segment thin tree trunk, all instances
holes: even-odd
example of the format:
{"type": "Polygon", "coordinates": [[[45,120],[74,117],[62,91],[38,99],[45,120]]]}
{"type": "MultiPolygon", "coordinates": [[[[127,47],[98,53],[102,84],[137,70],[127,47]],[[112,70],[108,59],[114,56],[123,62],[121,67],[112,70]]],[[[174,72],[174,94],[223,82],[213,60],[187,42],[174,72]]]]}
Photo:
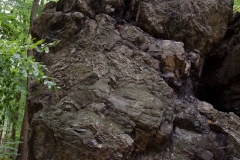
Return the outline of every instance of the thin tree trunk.
{"type": "MultiPolygon", "coordinates": [[[[2,144],[2,140],[3,132],[3,128],[5,123],[5,119],[3,119],[2,122],[1,127],[2,125],[2,128],[0,132],[0,146],[2,144]]],[[[6,108],[4,108],[3,114],[4,116],[6,112],[6,108]]]]}
{"type": "MultiPolygon", "coordinates": [[[[16,125],[19,119],[20,107],[18,104],[17,109],[18,107],[17,111],[14,116],[14,121],[16,121],[12,124],[11,137],[12,141],[15,142],[16,138],[16,125]]],[[[22,95],[20,91],[19,91],[16,97],[16,102],[20,102],[21,98],[21,94],[22,95]]]]}
{"type": "Polygon", "coordinates": [[[3,143],[7,141],[7,138],[9,134],[10,130],[10,121],[8,119],[7,123],[7,127],[4,135],[3,142],[3,143]]]}
{"type": "Polygon", "coordinates": [[[41,3],[41,7],[43,7],[45,3],[45,0],[41,0],[40,5],[41,3]]]}
{"type": "MultiPolygon", "coordinates": [[[[11,137],[12,142],[15,142],[16,138],[16,125],[14,124],[12,124],[11,137]]],[[[11,147],[14,148],[17,146],[15,144],[11,144],[11,147]]],[[[9,158],[14,159],[15,155],[14,156],[13,154],[9,156],[11,157],[9,158]]],[[[11,149],[12,152],[15,152],[15,149],[11,149]]],[[[18,115],[16,118],[16,122],[18,119],[18,115]]]]}
{"type": "Polygon", "coordinates": [[[36,18],[39,5],[40,0],[34,0],[33,3],[31,12],[30,21],[30,29],[32,27],[33,23],[33,22],[36,18]]]}
{"type": "Polygon", "coordinates": [[[14,125],[13,124],[11,134],[11,138],[13,142],[16,140],[16,126],[14,125]]]}
{"type": "Polygon", "coordinates": [[[1,125],[2,127],[2,128],[0,132],[0,146],[2,144],[2,140],[3,130],[5,120],[3,120],[1,125]]]}
{"type": "MultiPolygon", "coordinates": [[[[7,139],[10,132],[10,125],[11,127],[10,123],[11,124],[9,120],[7,122],[7,128],[3,139],[2,142],[3,143],[7,142],[7,139]]],[[[7,149],[6,147],[4,150],[5,153],[9,151],[8,147],[7,149]]]]}
{"type": "MultiPolygon", "coordinates": [[[[11,135],[11,140],[14,142],[16,139],[16,125],[13,124],[12,126],[11,135]]],[[[16,123],[18,120],[18,116],[16,116],[16,123]]]]}
{"type": "Polygon", "coordinates": [[[16,160],[27,160],[28,158],[27,159],[28,155],[28,147],[27,143],[28,137],[28,128],[29,130],[28,118],[27,105],[26,105],[24,113],[24,116],[22,126],[20,140],[21,142],[18,147],[18,154],[16,158],[16,160]]]}
{"type": "MultiPolygon", "coordinates": [[[[30,89],[30,80],[28,76],[27,81],[27,88],[26,105],[24,115],[20,140],[21,138],[22,143],[19,144],[18,150],[18,154],[16,158],[16,160],[27,160],[28,158],[28,143],[27,145],[28,139],[28,132],[29,128],[28,117],[28,109],[30,105],[28,101],[27,100],[29,96],[28,92],[30,89]]],[[[32,8],[30,18],[30,28],[32,27],[33,23],[34,20],[36,19],[38,7],[39,7],[39,1],[41,0],[34,0],[32,6],[32,8]]],[[[28,50],[28,56],[32,55],[32,50],[28,50]]]]}

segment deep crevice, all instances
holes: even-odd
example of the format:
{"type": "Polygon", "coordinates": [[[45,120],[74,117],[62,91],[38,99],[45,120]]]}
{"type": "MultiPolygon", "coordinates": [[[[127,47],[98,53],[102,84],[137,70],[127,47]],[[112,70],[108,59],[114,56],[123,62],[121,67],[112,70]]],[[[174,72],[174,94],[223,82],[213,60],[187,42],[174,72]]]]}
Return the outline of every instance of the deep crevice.
{"type": "Polygon", "coordinates": [[[130,7],[132,2],[130,1],[132,0],[124,0],[124,2],[119,4],[116,8],[113,14],[114,15],[110,15],[116,20],[117,23],[122,25],[125,24],[129,23],[135,25],[135,20],[133,19],[132,18],[130,14],[130,7]]]}
{"type": "Polygon", "coordinates": [[[213,105],[215,109],[225,112],[233,112],[240,117],[240,62],[239,64],[240,58],[240,44],[239,46],[240,38],[240,13],[236,13],[234,17],[233,21],[230,22],[227,32],[223,40],[221,45],[212,54],[212,56],[207,59],[204,65],[202,74],[200,80],[199,84],[196,91],[196,95],[200,100],[205,101],[213,105]]]}

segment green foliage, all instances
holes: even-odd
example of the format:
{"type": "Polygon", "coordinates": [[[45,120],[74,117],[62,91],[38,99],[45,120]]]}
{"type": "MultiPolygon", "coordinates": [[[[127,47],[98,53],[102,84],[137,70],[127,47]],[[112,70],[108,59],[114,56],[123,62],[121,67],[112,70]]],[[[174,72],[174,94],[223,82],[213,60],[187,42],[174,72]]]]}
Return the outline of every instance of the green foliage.
{"type": "MultiPolygon", "coordinates": [[[[41,40],[35,43],[32,42],[31,35],[27,39],[26,44],[23,44],[24,39],[19,39],[10,41],[0,40],[0,98],[0,110],[3,110],[7,105],[7,113],[11,121],[14,121],[15,112],[19,110],[19,106],[16,104],[18,95],[21,90],[19,82],[25,79],[29,76],[34,79],[40,82],[44,80],[44,82],[50,89],[54,87],[55,83],[51,82],[49,77],[45,76],[43,70],[47,70],[45,66],[35,61],[33,57],[27,57],[26,54],[28,49],[32,49],[36,48],[36,49],[41,51],[41,52],[45,51],[49,52],[49,48],[46,44],[41,47],[43,40],[41,40]]],[[[2,115],[2,120],[5,120],[5,115],[2,115]]]]}
{"type": "Polygon", "coordinates": [[[233,6],[234,12],[240,12],[240,0],[234,0],[234,8],[233,6]]]}
{"type": "Polygon", "coordinates": [[[12,156],[12,157],[17,155],[17,148],[16,148],[20,142],[18,141],[13,141],[15,142],[7,141],[9,142],[4,142],[0,147],[0,160],[8,160],[8,159],[10,160],[10,158],[8,157],[12,156]]]}
{"type": "Polygon", "coordinates": [[[0,33],[1,39],[8,39],[12,40],[17,39],[20,34],[26,35],[26,34],[28,31],[29,14],[31,9],[31,2],[32,1],[28,0],[26,2],[19,0],[13,0],[9,1],[5,0],[0,0],[0,33]]]}
{"type": "MultiPolygon", "coordinates": [[[[0,132],[4,133],[0,139],[0,159],[7,159],[16,155],[16,148],[19,142],[14,140],[10,143],[11,137],[11,129],[14,128],[16,129],[16,139],[18,140],[20,136],[20,131],[26,100],[26,93],[27,76],[31,80],[44,83],[50,89],[56,88],[56,83],[51,80],[51,78],[45,75],[44,72],[47,72],[47,68],[42,64],[38,62],[37,63],[33,57],[27,57],[27,51],[36,49],[39,53],[45,54],[49,53],[49,48],[57,43],[57,42],[50,44],[44,44],[44,40],[36,41],[28,34],[29,30],[29,23],[32,1],[33,0],[0,0],[0,132]],[[1,143],[2,137],[5,137],[3,145],[1,143]],[[10,127],[5,126],[8,121],[10,127]]],[[[42,8],[45,1],[42,1],[40,8],[42,8]]]]}

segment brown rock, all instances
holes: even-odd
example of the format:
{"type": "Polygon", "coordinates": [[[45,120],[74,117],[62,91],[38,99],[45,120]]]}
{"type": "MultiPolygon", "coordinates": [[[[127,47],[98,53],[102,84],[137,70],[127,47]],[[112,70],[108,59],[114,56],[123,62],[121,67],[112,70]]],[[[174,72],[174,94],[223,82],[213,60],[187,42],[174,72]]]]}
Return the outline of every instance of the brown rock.
{"type": "MultiPolygon", "coordinates": [[[[49,54],[43,54],[35,53],[34,56],[48,67],[49,74],[61,89],[49,92],[44,85],[33,83],[30,90],[29,107],[30,136],[29,141],[29,160],[55,159],[59,160],[80,159],[105,160],[109,159],[114,160],[146,160],[209,159],[227,159],[240,158],[239,136],[240,120],[235,114],[219,112],[206,103],[200,101],[194,97],[186,99],[176,94],[173,89],[162,79],[172,73],[174,78],[179,81],[191,80],[192,71],[196,69],[199,64],[199,51],[185,52],[182,42],[157,39],[149,35],[139,28],[130,24],[121,25],[113,18],[106,14],[99,14],[101,6],[98,0],[95,5],[89,1],[77,1],[67,0],[57,2],[56,12],[50,7],[36,20],[32,29],[32,35],[38,39],[44,38],[50,41],[61,40],[60,44],[53,48],[49,54]],[[90,9],[84,13],[82,9],[75,10],[80,4],[90,7],[95,15],[89,16],[90,9]],[[47,24],[42,26],[39,24],[47,24]]],[[[105,1],[114,8],[117,3],[113,1],[105,1]]]]}
{"type": "Polygon", "coordinates": [[[186,48],[192,50],[196,49],[200,50],[204,54],[209,54],[213,46],[217,45],[223,37],[227,29],[228,22],[232,15],[233,0],[212,0],[204,1],[200,0],[194,1],[188,0],[168,1],[150,0],[152,1],[142,0],[136,0],[131,2],[131,15],[136,21],[137,25],[145,31],[156,37],[175,40],[184,42],[186,48]]]}

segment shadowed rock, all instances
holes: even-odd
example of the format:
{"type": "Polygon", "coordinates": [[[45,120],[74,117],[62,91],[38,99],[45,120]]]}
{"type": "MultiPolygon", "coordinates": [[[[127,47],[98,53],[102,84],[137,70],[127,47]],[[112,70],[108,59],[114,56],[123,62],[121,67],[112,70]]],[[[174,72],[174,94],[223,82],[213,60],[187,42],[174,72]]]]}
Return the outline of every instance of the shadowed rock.
{"type": "Polygon", "coordinates": [[[240,116],[240,87],[239,83],[240,79],[240,62],[239,64],[240,58],[240,32],[239,34],[240,26],[240,13],[236,13],[234,18],[230,25],[227,33],[220,47],[214,52],[212,54],[209,60],[205,63],[204,71],[202,77],[201,85],[198,90],[200,98],[205,100],[213,104],[217,108],[222,111],[233,112],[240,116]]]}

